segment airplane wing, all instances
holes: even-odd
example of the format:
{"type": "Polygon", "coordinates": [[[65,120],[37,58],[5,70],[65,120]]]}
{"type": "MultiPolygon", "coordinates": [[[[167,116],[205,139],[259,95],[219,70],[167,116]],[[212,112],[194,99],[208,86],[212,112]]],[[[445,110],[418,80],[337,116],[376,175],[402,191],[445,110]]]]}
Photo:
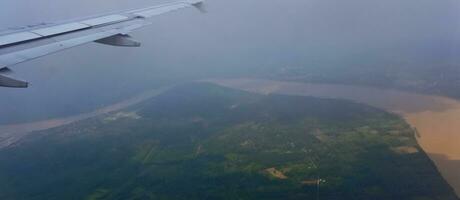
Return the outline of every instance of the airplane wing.
{"type": "Polygon", "coordinates": [[[204,9],[203,0],[184,0],[140,9],[115,13],[57,24],[43,24],[12,31],[5,33],[0,33],[0,87],[11,87],[24,88],[28,87],[27,81],[18,80],[6,75],[11,72],[10,66],[54,53],[60,51],[88,43],[93,42],[114,46],[131,47],[139,47],[140,43],[134,40],[127,34],[132,31],[138,29],[151,23],[148,19],[159,15],[180,9],[190,7],[194,7],[204,13],[204,9]]]}

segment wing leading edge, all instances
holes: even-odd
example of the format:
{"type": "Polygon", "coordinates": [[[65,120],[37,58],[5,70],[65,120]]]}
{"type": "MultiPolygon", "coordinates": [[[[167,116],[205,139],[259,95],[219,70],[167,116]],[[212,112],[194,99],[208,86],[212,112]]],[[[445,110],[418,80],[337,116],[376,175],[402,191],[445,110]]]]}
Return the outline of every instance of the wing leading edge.
{"type": "Polygon", "coordinates": [[[13,79],[6,74],[12,72],[8,67],[24,62],[74,47],[93,42],[114,46],[129,47],[136,47],[141,46],[139,42],[132,40],[128,33],[152,23],[148,19],[159,15],[180,9],[190,7],[194,7],[205,13],[203,0],[185,0],[139,9],[133,10],[101,16],[54,25],[42,27],[37,27],[0,35],[0,87],[15,87],[24,88],[28,87],[28,83],[24,81],[13,79]]]}

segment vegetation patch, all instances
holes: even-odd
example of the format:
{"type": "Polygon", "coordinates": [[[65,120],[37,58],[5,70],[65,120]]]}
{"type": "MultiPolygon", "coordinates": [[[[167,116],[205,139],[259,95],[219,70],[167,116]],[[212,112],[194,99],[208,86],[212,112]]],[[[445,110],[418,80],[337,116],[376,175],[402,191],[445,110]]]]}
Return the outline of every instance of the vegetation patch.
{"type": "Polygon", "coordinates": [[[273,95],[257,95],[201,83],[179,86],[147,102],[114,115],[111,120],[101,117],[46,131],[38,137],[31,137],[14,147],[0,152],[0,199],[185,199],[289,199],[351,199],[356,200],[431,199],[456,200],[454,192],[442,178],[429,158],[419,147],[414,137],[414,131],[398,116],[367,106],[346,101],[304,97],[273,95]]]}

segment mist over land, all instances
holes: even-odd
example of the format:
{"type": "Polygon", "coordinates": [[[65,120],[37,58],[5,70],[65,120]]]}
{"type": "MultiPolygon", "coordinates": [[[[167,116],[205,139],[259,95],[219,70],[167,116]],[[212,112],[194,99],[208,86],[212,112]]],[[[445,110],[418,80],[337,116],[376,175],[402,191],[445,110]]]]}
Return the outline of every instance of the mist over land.
{"type": "MultiPolygon", "coordinates": [[[[212,0],[207,3],[208,14],[202,15],[192,9],[173,13],[153,19],[154,25],[131,34],[144,45],[138,49],[115,48],[94,44],[90,44],[16,66],[14,76],[30,81],[32,85],[26,90],[0,88],[1,97],[0,123],[20,122],[66,116],[90,111],[105,105],[116,102],[146,90],[168,84],[203,78],[268,76],[278,78],[290,73],[305,75],[300,80],[350,82],[379,85],[402,77],[385,78],[387,74],[417,74],[421,69],[426,76],[416,76],[417,80],[437,73],[437,79],[453,76],[452,70],[458,69],[456,64],[458,49],[459,2],[453,0],[447,1],[412,0],[404,1],[372,1],[360,0],[344,1],[334,0],[322,1],[318,0],[304,1],[297,0],[279,1],[234,1],[212,0]]],[[[0,1],[0,28],[7,28],[44,22],[53,22],[117,10],[140,7],[162,2],[145,0],[125,1],[88,1],[63,1],[53,0],[33,1],[0,1]]],[[[459,82],[449,81],[455,87],[459,82]]]]}

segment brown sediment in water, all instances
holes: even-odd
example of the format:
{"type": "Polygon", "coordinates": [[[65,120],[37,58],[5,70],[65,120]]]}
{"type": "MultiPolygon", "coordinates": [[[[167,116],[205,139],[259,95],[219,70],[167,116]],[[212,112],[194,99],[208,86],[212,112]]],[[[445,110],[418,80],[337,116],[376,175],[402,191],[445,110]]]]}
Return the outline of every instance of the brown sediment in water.
{"type": "Polygon", "coordinates": [[[330,84],[313,84],[252,79],[219,79],[206,81],[233,88],[263,94],[281,94],[343,99],[366,104],[380,108],[401,115],[416,131],[418,143],[429,156],[445,179],[454,189],[458,196],[460,196],[460,101],[444,97],[429,95],[424,95],[388,89],[383,89],[361,86],[330,84]]]}
{"type": "Polygon", "coordinates": [[[420,135],[417,139],[420,145],[428,154],[437,166],[443,176],[455,190],[458,196],[460,196],[460,106],[457,105],[451,109],[439,112],[433,111],[427,111],[416,113],[408,113],[404,114],[404,117],[408,123],[417,128],[420,135]]]}
{"type": "Polygon", "coordinates": [[[448,159],[460,160],[460,108],[452,108],[452,109],[440,112],[427,111],[416,113],[408,113],[404,114],[404,117],[408,123],[417,128],[420,135],[418,139],[419,144],[423,147],[430,150],[429,153],[445,155],[448,159]]]}
{"type": "MultiPolygon", "coordinates": [[[[418,142],[423,149],[433,161],[442,175],[454,189],[459,197],[460,194],[460,102],[449,98],[427,95],[422,95],[414,93],[360,86],[356,86],[332,84],[312,84],[252,79],[218,79],[214,80],[205,80],[205,82],[210,82],[229,87],[263,94],[272,94],[270,93],[343,99],[366,104],[387,110],[398,114],[404,117],[408,123],[416,129],[418,142]]],[[[14,144],[24,137],[37,131],[61,126],[100,115],[120,110],[143,101],[159,94],[167,88],[163,88],[158,90],[153,90],[119,103],[108,106],[89,113],[59,119],[55,119],[29,123],[10,125],[0,125],[0,149],[14,144]]]]}

